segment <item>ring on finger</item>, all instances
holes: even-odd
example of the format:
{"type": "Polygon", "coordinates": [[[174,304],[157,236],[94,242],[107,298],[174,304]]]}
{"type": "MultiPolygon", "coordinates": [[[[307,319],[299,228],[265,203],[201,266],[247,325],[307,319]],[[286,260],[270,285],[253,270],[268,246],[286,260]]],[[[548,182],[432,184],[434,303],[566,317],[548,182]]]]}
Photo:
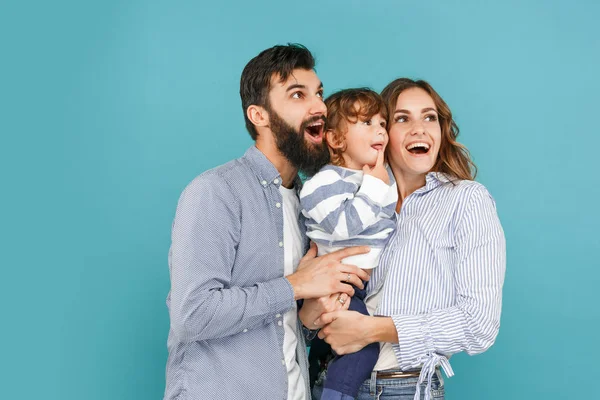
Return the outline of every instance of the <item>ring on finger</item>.
{"type": "Polygon", "coordinates": [[[351,275],[352,274],[348,273],[346,278],[346,282],[350,282],[351,276],[351,275]]]}
{"type": "Polygon", "coordinates": [[[346,300],[344,299],[340,296],[339,296],[337,300],[343,305],[344,305],[346,300]]]}

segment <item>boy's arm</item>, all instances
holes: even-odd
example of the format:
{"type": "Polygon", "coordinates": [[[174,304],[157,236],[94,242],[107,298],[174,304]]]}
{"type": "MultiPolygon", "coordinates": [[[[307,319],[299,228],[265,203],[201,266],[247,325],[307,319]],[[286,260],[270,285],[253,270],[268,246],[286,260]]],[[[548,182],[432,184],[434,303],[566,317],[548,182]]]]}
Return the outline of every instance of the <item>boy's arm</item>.
{"type": "Polygon", "coordinates": [[[360,186],[343,180],[335,170],[325,170],[320,172],[305,184],[300,196],[301,205],[303,214],[319,225],[320,229],[333,236],[331,240],[342,240],[359,235],[380,220],[384,218],[390,218],[394,213],[397,192],[395,185],[389,185],[372,175],[364,174],[360,186]]]}

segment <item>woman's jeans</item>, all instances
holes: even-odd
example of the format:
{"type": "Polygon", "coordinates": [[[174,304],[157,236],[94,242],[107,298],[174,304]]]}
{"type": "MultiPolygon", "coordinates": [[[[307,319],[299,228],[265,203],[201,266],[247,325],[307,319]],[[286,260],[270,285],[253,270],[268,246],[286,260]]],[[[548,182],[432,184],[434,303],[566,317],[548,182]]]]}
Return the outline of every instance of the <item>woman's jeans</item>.
{"type": "MultiPolygon", "coordinates": [[[[359,390],[357,400],[413,400],[415,395],[418,377],[383,379],[376,379],[376,371],[371,374],[371,378],[364,381],[359,390]]],[[[431,400],[444,400],[444,387],[443,380],[439,368],[434,375],[432,381],[432,385],[431,400]]],[[[312,391],[312,400],[320,400],[323,387],[323,382],[326,372],[322,371],[312,391]]],[[[421,394],[420,399],[425,399],[426,382],[421,385],[421,394]]]]}

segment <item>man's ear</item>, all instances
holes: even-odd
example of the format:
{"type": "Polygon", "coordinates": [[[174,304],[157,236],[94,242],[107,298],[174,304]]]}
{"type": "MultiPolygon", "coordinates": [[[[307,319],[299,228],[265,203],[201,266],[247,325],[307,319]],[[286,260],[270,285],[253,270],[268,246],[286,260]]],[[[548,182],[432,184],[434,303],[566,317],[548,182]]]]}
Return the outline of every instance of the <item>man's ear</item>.
{"type": "Polygon", "coordinates": [[[325,132],[325,139],[329,147],[333,149],[343,149],[345,144],[343,138],[336,140],[336,134],[335,136],[333,130],[329,129],[325,132]]]}
{"type": "Polygon", "coordinates": [[[250,105],[247,109],[246,113],[249,120],[256,126],[265,127],[269,125],[269,115],[265,108],[260,106],[254,105],[250,105]]]}

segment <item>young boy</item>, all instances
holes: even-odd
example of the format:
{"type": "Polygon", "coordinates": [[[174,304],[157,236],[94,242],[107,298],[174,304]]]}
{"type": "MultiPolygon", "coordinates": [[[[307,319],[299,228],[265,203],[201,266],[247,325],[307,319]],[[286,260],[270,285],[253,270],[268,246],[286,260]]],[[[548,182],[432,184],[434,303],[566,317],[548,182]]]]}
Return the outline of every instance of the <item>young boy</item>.
{"type": "MultiPolygon", "coordinates": [[[[327,98],[328,119],[325,137],[330,153],[330,162],[304,184],[300,197],[302,212],[306,218],[307,234],[318,247],[318,254],[322,255],[349,246],[368,245],[372,249],[369,253],[344,259],[342,263],[355,265],[369,271],[377,266],[382,250],[395,227],[395,208],[397,200],[397,189],[393,178],[384,165],[384,151],[389,139],[386,130],[387,111],[383,99],[369,88],[341,90],[327,98]]],[[[357,396],[358,390],[365,379],[369,378],[379,354],[379,343],[372,343],[358,352],[337,357],[330,362],[321,400],[352,399],[357,396]]],[[[349,309],[368,315],[364,300],[366,291],[355,288],[355,294],[352,298],[349,309]]]]}

